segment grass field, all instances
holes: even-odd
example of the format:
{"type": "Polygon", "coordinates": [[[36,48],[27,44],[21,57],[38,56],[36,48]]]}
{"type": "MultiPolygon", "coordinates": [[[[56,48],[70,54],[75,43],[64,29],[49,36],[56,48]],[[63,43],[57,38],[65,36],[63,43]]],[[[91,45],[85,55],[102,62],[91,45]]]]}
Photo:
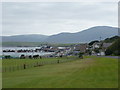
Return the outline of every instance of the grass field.
{"type": "MultiPolygon", "coordinates": [[[[0,72],[0,89],[2,89],[2,72],[0,72]]],[[[2,60],[0,60],[0,71],[2,67],[2,60]]]]}
{"type": "Polygon", "coordinates": [[[62,63],[56,64],[45,65],[40,67],[36,67],[28,69],[13,72],[9,72],[3,73],[3,88],[117,88],[118,86],[118,60],[116,59],[100,57],[87,57],[83,59],[79,59],[74,61],[62,63]]]}
{"type": "Polygon", "coordinates": [[[70,57],[66,58],[66,57],[61,58],[57,57],[59,58],[49,58],[35,59],[4,59],[2,62],[2,66],[5,67],[16,66],[26,64],[32,64],[38,62],[48,62],[46,61],[50,62],[50,61],[63,60],[63,59],[66,60],[71,58],[75,58],[74,57],[70,57]]]}

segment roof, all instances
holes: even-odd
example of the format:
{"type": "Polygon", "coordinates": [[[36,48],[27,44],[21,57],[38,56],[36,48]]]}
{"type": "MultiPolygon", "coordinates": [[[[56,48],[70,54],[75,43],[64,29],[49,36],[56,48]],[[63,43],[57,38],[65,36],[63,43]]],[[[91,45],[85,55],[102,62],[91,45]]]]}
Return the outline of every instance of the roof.
{"type": "Polygon", "coordinates": [[[112,43],[103,43],[103,47],[106,48],[112,45],[112,43]]]}

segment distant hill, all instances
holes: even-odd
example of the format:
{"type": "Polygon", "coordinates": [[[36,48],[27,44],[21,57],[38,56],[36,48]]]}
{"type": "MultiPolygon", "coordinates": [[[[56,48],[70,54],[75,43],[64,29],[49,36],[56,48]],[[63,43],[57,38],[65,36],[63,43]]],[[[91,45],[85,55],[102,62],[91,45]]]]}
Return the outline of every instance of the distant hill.
{"type": "Polygon", "coordinates": [[[48,37],[48,36],[36,34],[32,34],[28,35],[22,35],[8,36],[2,36],[2,41],[5,42],[44,42],[48,37]]]}
{"type": "Polygon", "coordinates": [[[101,36],[102,40],[103,40],[110,37],[118,35],[118,28],[106,26],[97,26],[95,27],[94,27],[84,30],[80,32],[74,33],[61,33],[54,35],[49,36],[41,35],[37,34],[39,35],[24,35],[8,36],[2,36],[3,43],[4,42],[41,42],[56,43],[85,43],[95,40],[99,40],[101,36]]]}
{"type": "Polygon", "coordinates": [[[102,40],[113,36],[118,35],[118,28],[105,26],[96,26],[98,27],[94,27],[81,31],[82,32],[72,33],[62,33],[55,35],[49,36],[46,41],[48,42],[57,43],[84,43],[89,42],[95,40],[99,40],[101,36],[101,38],[102,40]]]}

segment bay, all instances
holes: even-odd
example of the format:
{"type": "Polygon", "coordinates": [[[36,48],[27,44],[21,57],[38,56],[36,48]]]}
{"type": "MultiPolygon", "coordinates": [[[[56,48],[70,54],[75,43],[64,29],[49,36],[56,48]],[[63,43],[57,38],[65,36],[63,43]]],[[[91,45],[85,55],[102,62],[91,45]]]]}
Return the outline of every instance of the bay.
{"type": "Polygon", "coordinates": [[[22,54],[26,56],[33,55],[31,56],[36,55],[42,56],[47,55],[51,55],[55,53],[53,52],[43,52],[45,51],[37,52],[18,52],[20,53],[16,52],[3,52],[3,50],[16,50],[14,51],[18,50],[22,50],[20,49],[25,50],[31,50],[40,49],[42,47],[2,47],[1,52],[0,50],[1,53],[0,54],[4,56],[5,55],[9,55],[13,57],[20,57],[22,54]]]}

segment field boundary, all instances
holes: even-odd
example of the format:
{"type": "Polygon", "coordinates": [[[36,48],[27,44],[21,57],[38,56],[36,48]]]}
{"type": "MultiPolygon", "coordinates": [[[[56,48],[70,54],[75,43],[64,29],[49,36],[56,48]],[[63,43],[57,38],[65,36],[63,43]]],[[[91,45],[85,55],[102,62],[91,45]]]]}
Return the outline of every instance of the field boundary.
{"type": "Polygon", "coordinates": [[[78,60],[78,57],[73,57],[75,58],[68,58],[64,60],[63,58],[63,60],[59,60],[58,58],[58,60],[50,61],[38,61],[31,64],[24,64],[26,63],[19,65],[15,66],[3,67],[1,68],[3,69],[0,69],[1,70],[3,71],[0,71],[1,72],[3,73],[8,72],[12,72],[22,70],[28,69],[29,68],[38,67],[49,64],[57,64],[61,63],[68,62],[76,60],[78,60]]]}

